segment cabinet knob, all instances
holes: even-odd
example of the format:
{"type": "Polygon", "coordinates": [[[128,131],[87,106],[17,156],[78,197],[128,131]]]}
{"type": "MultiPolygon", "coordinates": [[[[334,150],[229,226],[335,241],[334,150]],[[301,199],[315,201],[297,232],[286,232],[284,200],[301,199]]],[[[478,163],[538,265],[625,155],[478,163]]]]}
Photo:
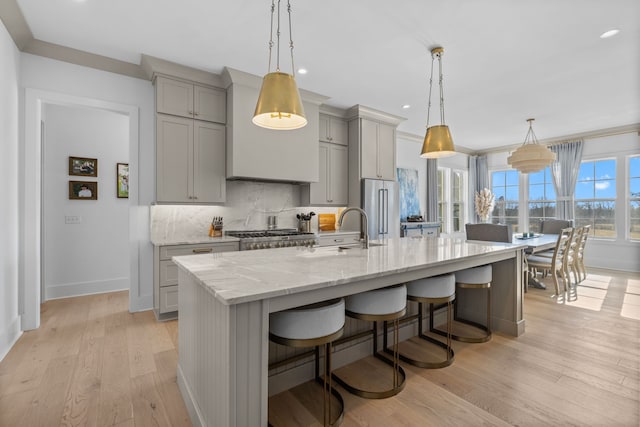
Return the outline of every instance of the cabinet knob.
{"type": "Polygon", "coordinates": [[[193,111],[189,110],[188,113],[189,115],[193,115],[195,113],[193,111]]]}
{"type": "Polygon", "coordinates": [[[194,112],[194,115],[197,116],[200,114],[198,112],[194,112]]]}

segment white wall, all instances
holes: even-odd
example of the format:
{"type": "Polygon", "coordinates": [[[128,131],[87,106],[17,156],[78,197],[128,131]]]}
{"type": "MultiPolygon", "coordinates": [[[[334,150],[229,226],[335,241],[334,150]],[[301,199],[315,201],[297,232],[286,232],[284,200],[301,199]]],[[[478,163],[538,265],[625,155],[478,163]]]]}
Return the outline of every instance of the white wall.
{"type": "MultiPolygon", "coordinates": [[[[582,161],[609,158],[615,158],[617,166],[617,175],[616,179],[617,189],[616,212],[617,238],[612,240],[589,238],[585,252],[585,263],[587,267],[594,267],[630,271],[640,271],[640,242],[632,242],[625,239],[626,223],[625,213],[627,202],[625,191],[626,169],[626,156],[633,154],[640,154],[640,137],[637,132],[589,139],[585,139],[582,161]]],[[[507,162],[508,153],[502,152],[500,153],[493,153],[488,156],[489,169],[509,169],[507,162]]],[[[521,177],[520,184],[525,186],[526,180],[521,177]]],[[[521,197],[520,203],[523,204],[527,201],[521,197]]]]}
{"type": "Polygon", "coordinates": [[[87,294],[130,289],[128,260],[129,222],[128,200],[116,198],[116,163],[129,163],[129,117],[122,114],[98,109],[45,104],[43,108],[44,135],[43,142],[43,258],[44,300],[87,294]],[[98,158],[98,176],[94,178],[68,175],[68,156],[98,158]],[[68,194],[69,180],[80,181],[98,182],[97,200],[70,200],[68,194]],[[81,219],[80,223],[66,224],[65,219],[68,215],[81,219]]]}
{"type": "Polygon", "coordinates": [[[0,242],[0,318],[0,360],[2,360],[21,333],[19,306],[18,265],[19,240],[18,235],[19,223],[18,208],[19,204],[18,193],[18,125],[19,121],[18,86],[20,68],[19,63],[19,53],[12,39],[7,32],[4,26],[0,21],[0,183],[0,242]]]}
{"type": "MultiPolygon", "coordinates": [[[[21,53],[21,88],[26,91],[21,93],[25,104],[25,134],[23,143],[27,149],[25,160],[28,164],[36,150],[32,148],[37,142],[29,129],[29,123],[34,121],[33,117],[37,102],[32,99],[28,89],[37,93],[60,94],[52,98],[75,98],[94,101],[99,104],[111,104],[128,107],[137,113],[135,135],[130,135],[131,141],[135,140],[136,144],[129,153],[130,161],[130,178],[132,186],[130,190],[130,222],[134,228],[130,236],[129,263],[139,265],[139,271],[131,278],[130,311],[151,309],[153,305],[153,252],[149,237],[149,205],[155,200],[155,108],[153,87],[150,81],[142,80],[67,63],[33,55],[21,53]]],[[[25,256],[27,262],[32,262],[32,255],[39,248],[35,248],[25,256]]],[[[30,210],[39,210],[38,206],[34,208],[27,206],[30,210]]],[[[37,229],[38,224],[28,224],[37,229]]],[[[25,297],[25,306],[29,304],[25,297]]],[[[32,286],[31,282],[24,286],[32,286]]]]}

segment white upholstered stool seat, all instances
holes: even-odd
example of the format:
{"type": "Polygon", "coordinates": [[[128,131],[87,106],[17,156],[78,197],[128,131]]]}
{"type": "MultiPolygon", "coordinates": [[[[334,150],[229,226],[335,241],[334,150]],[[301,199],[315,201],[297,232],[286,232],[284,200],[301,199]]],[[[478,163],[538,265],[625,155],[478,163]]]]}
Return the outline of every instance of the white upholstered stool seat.
{"type": "Polygon", "coordinates": [[[406,375],[399,363],[399,357],[397,351],[397,347],[399,328],[399,320],[406,312],[406,301],[407,291],[406,286],[404,284],[365,292],[346,297],[345,307],[347,316],[354,318],[374,322],[371,332],[373,339],[373,356],[392,367],[392,387],[384,390],[365,390],[347,382],[334,373],[334,377],[337,382],[350,392],[358,396],[366,398],[377,399],[390,397],[400,392],[404,387],[406,375]],[[390,360],[378,351],[377,324],[380,320],[385,322],[385,328],[383,332],[385,348],[387,335],[386,324],[390,320],[394,322],[394,357],[390,360]]]}
{"type": "MultiPolygon", "coordinates": [[[[407,283],[407,299],[418,303],[418,314],[410,317],[418,319],[418,337],[445,350],[446,356],[444,360],[420,360],[399,352],[400,359],[415,366],[431,369],[441,368],[451,365],[454,358],[454,354],[451,344],[452,311],[451,309],[452,303],[455,299],[455,286],[456,282],[454,274],[447,274],[443,275],[431,277],[417,280],[407,283]],[[424,304],[429,304],[429,327],[430,331],[434,331],[434,305],[446,304],[447,308],[447,317],[446,344],[425,334],[423,330],[424,312],[424,304]]],[[[433,359],[432,355],[429,359],[433,359]]]]}
{"type": "Polygon", "coordinates": [[[321,303],[305,306],[271,314],[270,317],[270,334],[287,339],[303,340],[317,339],[334,334],[343,328],[345,321],[345,303],[344,299],[330,301],[329,303],[321,303]]]}
{"type": "MultiPolygon", "coordinates": [[[[454,334],[450,335],[454,340],[472,343],[482,343],[490,340],[492,335],[490,326],[491,322],[491,294],[490,289],[492,278],[492,265],[483,265],[462,270],[455,272],[456,289],[461,289],[480,290],[487,289],[486,321],[486,325],[473,321],[459,317],[458,314],[459,294],[454,305],[454,320],[474,327],[479,329],[484,333],[480,336],[473,337],[454,334]]],[[[441,330],[435,329],[432,331],[444,336],[446,334],[441,330]]]]}
{"type": "Polygon", "coordinates": [[[304,306],[270,314],[270,339],[276,343],[293,347],[315,347],[315,373],[316,381],[323,385],[323,426],[339,426],[343,420],[344,410],[344,404],[342,396],[332,385],[331,361],[332,347],[332,342],[343,335],[345,319],[345,300],[341,298],[335,300],[304,306]],[[322,379],[319,372],[320,348],[321,344],[325,347],[324,369],[322,379]],[[331,394],[337,399],[339,410],[337,416],[332,416],[331,405],[331,394]]]}

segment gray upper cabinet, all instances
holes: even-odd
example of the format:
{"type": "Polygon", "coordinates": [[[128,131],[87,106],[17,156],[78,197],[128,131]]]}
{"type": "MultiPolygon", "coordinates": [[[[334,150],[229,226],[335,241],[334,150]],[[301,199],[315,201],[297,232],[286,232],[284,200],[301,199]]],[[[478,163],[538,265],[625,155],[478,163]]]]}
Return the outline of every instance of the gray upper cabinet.
{"type": "Polygon", "coordinates": [[[320,142],[319,151],[319,182],[310,184],[301,188],[301,202],[306,205],[325,205],[346,206],[348,203],[348,147],[343,145],[320,142]]]}
{"type": "Polygon", "coordinates": [[[194,84],[190,82],[158,76],[156,79],[156,112],[206,121],[220,123],[226,123],[226,92],[221,89],[194,84]]]}
{"type": "Polygon", "coordinates": [[[395,135],[395,127],[386,124],[364,119],[360,119],[361,133],[361,178],[383,179],[388,180],[395,180],[396,167],[395,148],[396,144],[395,135]]]}
{"type": "Polygon", "coordinates": [[[319,140],[322,142],[327,142],[336,144],[347,145],[348,143],[348,124],[346,121],[339,118],[324,114],[320,114],[319,119],[319,140]]]}
{"type": "Polygon", "coordinates": [[[223,125],[161,114],[157,114],[156,153],[156,201],[167,203],[213,203],[224,202],[226,198],[225,145],[225,129],[223,125]]]}

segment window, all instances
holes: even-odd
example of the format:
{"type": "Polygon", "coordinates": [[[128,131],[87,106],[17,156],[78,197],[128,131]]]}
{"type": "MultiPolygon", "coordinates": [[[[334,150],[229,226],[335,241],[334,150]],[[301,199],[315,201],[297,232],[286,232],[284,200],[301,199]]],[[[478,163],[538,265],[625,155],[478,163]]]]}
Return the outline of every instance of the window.
{"type": "Polygon", "coordinates": [[[519,188],[519,178],[517,170],[509,170],[505,171],[495,171],[491,173],[491,190],[495,197],[495,205],[492,214],[492,223],[511,224],[514,230],[517,228],[518,220],[519,188]]]}
{"type": "Polygon", "coordinates": [[[438,177],[438,220],[441,224],[441,232],[448,232],[448,228],[447,215],[448,208],[447,204],[444,190],[446,185],[445,180],[445,169],[439,168],[437,173],[438,177]]]}
{"type": "Polygon", "coordinates": [[[582,162],[579,172],[575,190],[575,227],[591,224],[591,233],[594,237],[607,238],[616,238],[615,208],[616,192],[616,159],[607,159],[582,162]]]}
{"type": "Polygon", "coordinates": [[[629,191],[628,215],[629,221],[629,238],[633,240],[640,240],[640,156],[633,157],[629,157],[628,173],[629,181],[628,185],[629,191]]]}
{"type": "Polygon", "coordinates": [[[453,211],[452,214],[452,232],[460,232],[464,231],[465,217],[465,206],[464,201],[465,197],[464,172],[460,171],[452,171],[452,196],[451,198],[453,211]]]}
{"type": "Polygon", "coordinates": [[[555,218],[556,214],[556,197],[552,174],[550,166],[538,172],[528,174],[529,188],[529,199],[528,203],[529,215],[529,232],[540,232],[540,221],[549,218],[555,218]]]}

